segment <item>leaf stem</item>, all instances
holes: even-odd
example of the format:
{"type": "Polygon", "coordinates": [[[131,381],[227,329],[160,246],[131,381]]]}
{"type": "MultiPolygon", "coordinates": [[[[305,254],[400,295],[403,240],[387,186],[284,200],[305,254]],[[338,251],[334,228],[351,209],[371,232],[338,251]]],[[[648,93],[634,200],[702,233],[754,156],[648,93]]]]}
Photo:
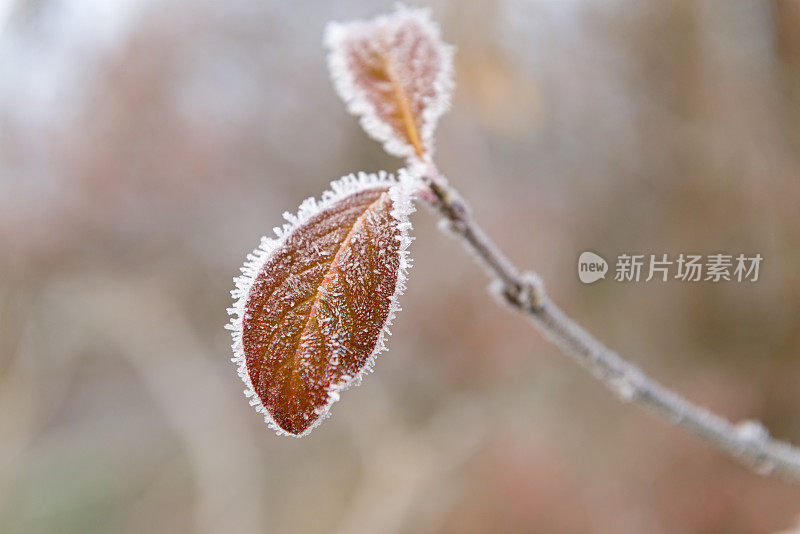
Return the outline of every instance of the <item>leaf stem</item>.
{"type": "Polygon", "coordinates": [[[638,404],[729,455],[762,475],[774,474],[796,483],[800,483],[800,451],[789,443],[772,439],[767,429],[759,422],[749,420],[734,424],[727,419],[690,402],[646,375],[639,368],[608,348],[563,312],[547,295],[540,277],[532,272],[521,273],[510,261],[475,221],[461,196],[438,171],[434,164],[428,162],[422,179],[434,196],[425,196],[438,211],[449,228],[473,254],[493,280],[492,289],[507,305],[531,319],[545,337],[587,369],[623,401],[638,404]]]}

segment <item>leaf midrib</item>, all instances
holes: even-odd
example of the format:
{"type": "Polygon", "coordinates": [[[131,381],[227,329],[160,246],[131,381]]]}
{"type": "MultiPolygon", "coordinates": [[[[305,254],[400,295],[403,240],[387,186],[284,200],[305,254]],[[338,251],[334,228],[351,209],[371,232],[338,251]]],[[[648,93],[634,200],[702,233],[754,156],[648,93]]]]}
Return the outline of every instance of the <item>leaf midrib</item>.
{"type": "MultiPolygon", "coordinates": [[[[325,273],[319,286],[316,291],[314,299],[309,316],[303,329],[298,339],[298,344],[294,351],[291,367],[291,376],[288,391],[290,395],[294,393],[298,376],[299,376],[297,364],[302,340],[304,336],[310,329],[312,323],[315,319],[321,296],[327,285],[325,281],[328,277],[337,268],[342,251],[348,246],[353,236],[358,225],[362,223],[366,216],[383,198],[387,192],[383,192],[376,200],[369,204],[362,214],[356,219],[338,249],[329,267],[325,273]]],[[[320,328],[320,333],[324,336],[320,328]]]]}
{"type": "Polygon", "coordinates": [[[424,151],[415,120],[411,112],[410,105],[405,90],[400,82],[398,74],[393,61],[389,55],[383,54],[381,57],[385,66],[385,70],[393,88],[394,98],[398,106],[403,123],[409,140],[413,146],[419,159],[424,159],[424,151]]]}

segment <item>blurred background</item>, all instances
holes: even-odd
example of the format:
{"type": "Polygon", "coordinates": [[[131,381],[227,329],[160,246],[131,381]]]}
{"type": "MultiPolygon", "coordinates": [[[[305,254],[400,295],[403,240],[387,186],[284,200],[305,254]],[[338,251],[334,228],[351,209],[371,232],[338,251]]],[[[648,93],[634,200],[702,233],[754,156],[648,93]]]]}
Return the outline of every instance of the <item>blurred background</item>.
{"type": "MultiPolygon", "coordinates": [[[[334,406],[332,418],[303,440],[276,437],[248,405],[230,357],[226,310],[232,281],[246,253],[304,199],[350,171],[394,170],[401,165],[365,136],[337,98],[327,77],[321,40],[325,22],[371,16],[392,8],[389,1],[282,2],[263,0],[0,0],[0,533],[266,532],[273,533],[777,533],[799,528],[800,487],[753,474],[695,439],[612,396],[516,316],[495,305],[485,291],[487,280],[460,245],[436,229],[436,217],[422,208],[415,216],[415,264],[387,353],[378,358],[375,372],[334,406]]],[[[554,298],[600,338],[671,387],[730,418],[761,418],[778,438],[800,442],[800,1],[481,0],[430,4],[447,41],[457,45],[455,106],[438,127],[437,164],[472,203],[476,216],[514,261],[542,273],[554,298]],[[585,287],[576,277],[576,258],[589,248],[612,260],[620,253],[760,253],[764,258],[758,283],[618,283],[610,279],[585,287]]]]}

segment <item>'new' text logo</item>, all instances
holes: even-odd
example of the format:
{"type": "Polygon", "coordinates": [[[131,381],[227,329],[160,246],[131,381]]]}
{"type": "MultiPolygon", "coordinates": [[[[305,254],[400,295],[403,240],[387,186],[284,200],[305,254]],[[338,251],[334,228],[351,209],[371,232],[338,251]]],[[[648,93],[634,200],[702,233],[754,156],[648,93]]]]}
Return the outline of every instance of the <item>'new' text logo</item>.
{"type": "Polygon", "coordinates": [[[580,254],[578,261],[578,276],[581,282],[585,284],[590,284],[600,279],[604,279],[608,269],[608,263],[600,256],[590,251],[586,251],[580,254]]]}

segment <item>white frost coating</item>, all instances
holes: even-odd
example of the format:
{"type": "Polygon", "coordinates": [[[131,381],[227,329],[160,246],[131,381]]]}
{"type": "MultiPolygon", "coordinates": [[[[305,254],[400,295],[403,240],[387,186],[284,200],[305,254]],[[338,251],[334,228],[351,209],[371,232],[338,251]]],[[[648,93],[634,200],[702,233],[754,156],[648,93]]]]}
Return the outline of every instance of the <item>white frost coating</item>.
{"type": "Polygon", "coordinates": [[[411,164],[419,159],[414,147],[378,115],[374,106],[367,97],[363,89],[356,84],[354,74],[347,64],[345,43],[349,40],[363,39],[379,35],[392,36],[405,23],[412,22],[431,40],[440,55],[437,73],[433,83],[434,97],[425,102],[419,135],[429,161],[432,157],[434,145],[434,130],[439,119],[450,107],[453,78],[453,57],[456,47],[442,42],[440,27],[430,18],[430,8],[410,8],[398,3],[393,14],[379,16],[370,20],[358,20],[346,23],[331,22],[326,25],[324,43],[329,50],[328,68],[338,94],[346,104],[349,112],[359,117],[362,128],[374,139],[382,143],[387,153],[404,158],[411,164]]]}
{"type": "Polygon", "coordinates": [[[339,399],[339,393],[353,385],[359,385],[363,375],[372,371],[375,357],[386,348],[385,340],[396,313],[400,310],[398,299],[406,287],[407,274],[412,264],[408,249],[413,239],[410,235],[411,226],[409,215],[415,211],[411,194],[419,182],[402,169],[397,180],[387,172],[350,174],[330,183],[330,190],[324,191],[319,202],[311,197],[302,202],[296,215],[284,211],[283,217],[288,221],[280,227],[274,227],[275,238],[262,236],[259,247],[247,256],[241,269],[242,275],[234,278],[235,288],[231,292],[235,304],[227,310],[232,320],[224,327],[231,331],[233,356],[231,361],[237,365],[237,373],[245,385],[244,394],[257,412],[263,415],[265,423],[279,435],[302,437],[309,433],[328,417],[331,406],[339,399]],[[357,377],[344,376],[341,381],[329,388],[328,403],[321,409],[318,419],[300,435],[290,434],[278,426],[261,401],[254,389],[247,368],[243,344],[243,321],[250,292],[257,277],[267,261],[293,231],[314,216],[348,196],[368,189],[388,185],[393,205],[391,214],[398,223],[400,245],[399,250],[399,268],[394,292],[391,298],[389,313],[380,333],[375,348],[357,377]]]}
{"type": "Polygon", "coordinates": [[[760,421],[752,420],[745,420],[737,423],[734,429],[738,437],[744,441],[751,442],[763,442],[769,439],[770,435],[769,430],[760,421]]]}

